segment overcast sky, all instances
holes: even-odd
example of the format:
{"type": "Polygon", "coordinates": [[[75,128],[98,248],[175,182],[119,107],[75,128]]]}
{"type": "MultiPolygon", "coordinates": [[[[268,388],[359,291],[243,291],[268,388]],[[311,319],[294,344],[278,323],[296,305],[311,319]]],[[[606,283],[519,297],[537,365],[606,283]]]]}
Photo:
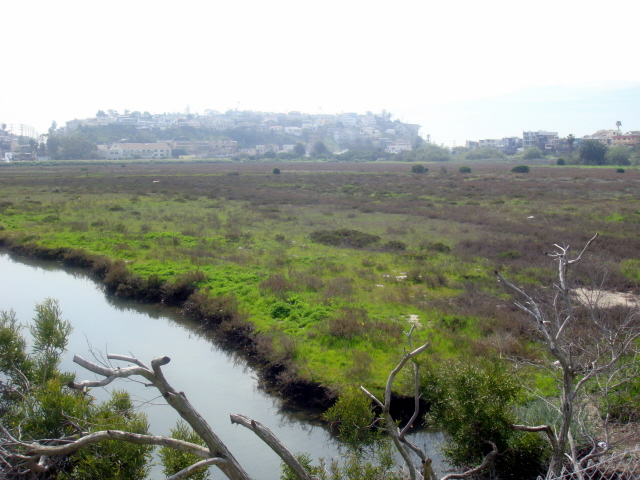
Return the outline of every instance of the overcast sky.
{"type": "Polygon", "coordinates": [[[61,125],[67,120],[92,116],[100,109],[172,112],[236,109],[286,112],[296,110],[309,113],[380,112],[383,108],[405,122],[422,124],[421,134],[446,145],[463,144],[465,140],[520,135],[523,130],[548,130],[581,136],[622,122],[622,130],[640,130],[640,68],[637,33],[640,4],[637,0],[620,0],[614,3],[579,0],[501,1],[352,0],[296,1],[283,0],[185,1],[112,0],[107,2],[59,0],[6,0],[0,4],[0,59],[0,122],[25,123],[44,133],[54,119],[61,125]]]}

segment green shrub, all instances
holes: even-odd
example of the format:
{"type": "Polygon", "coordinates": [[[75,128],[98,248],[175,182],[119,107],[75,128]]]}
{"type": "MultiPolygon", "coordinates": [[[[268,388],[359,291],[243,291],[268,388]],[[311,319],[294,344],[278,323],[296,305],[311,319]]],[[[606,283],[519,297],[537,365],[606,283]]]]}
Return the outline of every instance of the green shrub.
{"type": "Polygon", "coordinates": [[[511,172],[516,173],[529,173],[530,169],[529,166],[523,165],[518,165],[520,166],[516,166],[511,169],[511,172]]]}
{"type": "Polygon", "coordinates": [[[420,250],[433,251],[443,253],[447,253],[451,251],[451,248],[445,244],[441,242],[424,242],[420,244],[420,250]]]}
{"type": "Polygon", "coordinates": [[[411,173],[415,173],[419,174],[424,173],[428,171],[428,168],[427,168],[420,164],[415,164],[417,165],[413,165],[411,169],[411,173]]]}
{"type": "Polygon", "coordinates": [[[380,435],[378,431],[371,427],[375,417],[370,400],[358,389],[349,389],[341,395],[336,403],[324,414],[325,418],[337,432],[340,438],[350,444],[357,445],[370,443],[380,435]]]}
{"type": "Polygon", "coordinates": [[[557,159],[556,164],[556,165],[563,166],[567,163],[566,162],[564,158],[561,157],[557,159]]]}
{"type": "MultiPolygon", "coordinates": [[[[195,463],[201,459],[195,455],[187,452],[180,451],[167,447],[161,447],[158,453],[163,467],[163,474],[168,477],[177,473],[181,470],[195,463]]],[[[183,420],[179,420],[175,428],[171,429],[171,438],[184,441],[202,446],[206,446],[202,438],[189,427],[183,420]]],[[[203,480],[209,478],[208,466],[196,470],[183,478],[194,480],[203,480]]]]}
{"type": "Polygon", "coordinates": [[[278,168],[274,168],[272,172],[272,173],[277,175],[281,173],[280,169],[278,168]]]}
{"type": "Polygon", "coordinates": [[[292,305],[286,302],[277,302],[270,306],[269,312],[272,318],[277,319],[281,319],[289,317],[293,309],[292,305]]]}
{"type": "Polygon", "coordinates": [[[616,169],[616,173],[625,173],[625,169],[621,168],[617,168],[619,169],[616,169]]]}
{"type": "Polygon", "coordinates": [[[522,159],[527,160],[537,159],[542,157],[542,151],[535,147],[530,147],[525,150],[524,151],[522,155],[522,159]]]}
{"type": "Polygon", "coordinates": [[[609,148],[605,155],[606,163],[613,165],[618,165],[625,166],[630,164],[632,154],[632,150],[628,147],[623,145],[618,145],[609,148]]]}
{"type": "Polygon", "coordinates": [[[513,431],[510,427],[516,420],[513,408],[521,387],[513,375],[509,373],[505,365],[495,361],[473,359],[473,361],[460,361],[444,362],[428,370],[421,380],[421,389],[424,399],[432,405],[426,421],[443,430],[447,438],[443,450],[450,463],[456,467],[467,468],[478,465],[492,448],[484,442],[488,440],[494,442],[500,452],[509,452],[508,456],[501,455],[495,463],[496,476],[500,478],[524,478],[523,473],[526,468],[526,478],[535,478],[543,468],[547,445],[540,436],[513,431]]]}
{"type": "Polygon", "coordinates": [[[459,173],[471,173],[471,168],[467,166],[461,166],[459,169],[459,173]]]}
{"type": "Polygon", "coordinates": [[[326,245],[358,248],[362,248],[379,242],[380,238],[379,236],[365,233],[355,230],[347,229],[339,229],[335,230],[321,230],[310,233],[310,236],[313,241],[326,245]]]}
{"type": "Polygon", "coordinates": [[[399,251],[406,250],[407,246],[405,242],[394,240],[390,240],[383,245],[384,250],[399,251]]]}

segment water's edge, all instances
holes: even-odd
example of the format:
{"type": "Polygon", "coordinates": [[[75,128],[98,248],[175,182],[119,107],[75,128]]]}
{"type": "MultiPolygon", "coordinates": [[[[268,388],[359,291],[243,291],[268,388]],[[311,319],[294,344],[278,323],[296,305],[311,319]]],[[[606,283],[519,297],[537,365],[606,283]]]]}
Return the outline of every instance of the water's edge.
{"type": "MultiPolygon", "coordinates": [[[[228,413],[241,413],[264,423],[293,451],[312,452],[314,458],[339,456],[340,445],[321,424],[317,401],[311,408],[299,402],[283,401],[280,390],[270,382],[268,375],[255,373],[260,364],[251,356],[245,358],[246,348],[236,350],[233,343],[220,343],[219,338],[204,330],[194,320],[183,316],[178,308],[123,299],[108,293],[101,281],[84,268],[70,267],[57,260],[18,256],[0,248],[0,310],[16,309],[20,321],[24,323],[32,317],[34,305],[46,297],[58,298],[65,316],[75,325],[74,337],[69,346],[69,357],[63,361],[62,369],[76,372],[79,379],[88,378],[86,372],[79,371],[70,361],[74,353],[89,358],[97,350],[103,353],[133,354],[146,363],[156,356],[167,355],[173,360],[165,369],[167,376],[176,389],[182,390],[239,459],[253,477],[268,480],[278,478],[279,459],[250,432],[228,425],[228,413]]],[[[139,397],[152,426],[152,433],[166,435],[178,416],[166,406],[148,406],[157,403],[147,390],[129,382],[126,388],[139,397]]],[[[440,436],[423,432],[418,437],[418,443],[427,448],[434,457],[439,456],[432,445],[440,436]]],[[[153,478],[159,477],[160,469],[154,468],[153,478]]]]}

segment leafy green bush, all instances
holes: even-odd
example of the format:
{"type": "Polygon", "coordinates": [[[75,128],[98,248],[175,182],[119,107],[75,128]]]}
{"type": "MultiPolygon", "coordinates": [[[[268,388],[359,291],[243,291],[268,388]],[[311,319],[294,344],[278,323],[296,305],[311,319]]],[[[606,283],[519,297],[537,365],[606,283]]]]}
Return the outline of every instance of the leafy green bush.
{"type": "Polygon", "coordinates": [[[336,230],[320,230],[311,232],[310,236],[313,241],[326,245],[333,246],[337,246],[357,248],[362,248],[376,243],[380,241],[380,236],[368,234],[356,230],[346,229],[338,229],[336,230]]]}
{"type": "Polygon", "coordinates": [[[282,173],[281,172],[279,168],[274,168],[272,173],[277,175],[278,174],[282,173]]]}
{"type": "MultiPolygon", "coordinates": [[[[36,305],[36,315],[29,329],[31,336],[31,352],[27,352],[27,342],[21,332],[22,326],[18,322],[14,312],[0,311],[0,375],[3,379],[3,387],[0,391],[0,408],[2,412],[2,426],[16,436],[31,439],[45,439],[65,437],[77,434],[79,430],[93,432],[111,429],[128,431],[141,434],[149,433],[145,414],[136,413],[128,393],[115,391],[107,402],[96,404],[92,396],[65,388],[74,377],[58,369],[62,355],[66,350],[72,327],[69,322],[62,319],[62,313],[56,300],[47,299],[36,305]]],[[[106,478],[138,480],[144,479],[148,475],[151,446],[116,442],[102,442],[85,448],[65,458],[55,457],[52,462],[43,458],[48,478],[60,478],[96,480],[106,478]],[[64,475],[56,476],[63,467],[64,475]]]]}
{"type": "Polygon", "coordinates": [[[471,168],[467,166],[461,166],[459,169],[459,173],[471,173],[471,168]]]}
{"type": "Polygon", "coordinates": [[[388,250],[395,251],[399,251],[406,250],[407,246],[408,245],[404,242],[396,240],[390,240],[383,245],[383,249],[388,250]]]}
{"type": "Polygon", "coordinates": [[[564,166],[566,163],[565,159],[561,157],[557,159],[556,164],[556,165],[560,166],[564,166]]]}
{"type": "MultiPolygon", "coordinates": [[[[177,450],[167,447],[161,447],[158,453],[163,467],[163,474],[167,477],[171,476],[177,473],[181,470],[195,463],[201,459],[195,455],[187,452],[177,450]]],[[[179,420],[175,428],[170,430],[172,438],[207,447],[201,437],[192,430],[186,422],[179,420]]],[[[208,466],[198,469],[182,478],[194,480],[203,480],[209,478],[208,466]]]]}
{"type": "Polygon", "coordinates": [[[625,173],[625,169],[621,168],[617,168],[619,169],[616,169],[616,173],[625,173]]]}
{"type": "Polygon", "coordinates": [[[343,440],[352,445],[368,444],[380,436],[380,431],[371,426],[376,417],[372,407],[371,401],[358,389],[352,388],[343,393],[338,400],[324,415],[326,419],[338,433],[338,436],[343,440]]]}
{"type": "Polygon", "coordinates": [[[496,472],[500,478],[523,478],[524,468],[528,470],[526,477],[535,478],[544,466],[545,442],[539,436],[513,431],[510,426],[516,420],[513,408],[521,387],[513,375],[508,372],[505,365],[497,361],[475,360],[466,362],[460,361],[444,362],[428,370],[421,380],[421,389],[423,396],[431,406],[427,419],[429,423],[442,429],[447,437],[443,450],[452,465],[463,468],[468,468],[479,464],[491,448],[485,441],[494,442],[500,452],[510,451],[509,455],[500,457],[495,465],[496,472]]]}
{"type": "Polygon", "coordinates": [[[451,251],[451,248],[447,245],[441,242],[424,242],[420,244],[420,250],[433,251],[443,253],[447,253],[451,251]]]}
{"type": "Polygon", "coordinates": [[[413,165],[411,169],[411,173],[417,173],[419,174],[424,173],[428,171],[428,168],[427,168],[420,164],[416,164],[418,165],[413,165]]]}
{"type": "Polygon", "coordinates": [[[609,148],[605,155],[606,163],[612,165],[619,165],[623,166],[630,165],[630,161],[632,153],[631,149],[629,147],[622,145],[618,145],[609,148]]]}
{"type": "Polygon", "coordinates": [[[520,166],[516,166],[511,169],[511,172],[516,173],[529,173],[530,169],[529,166],[523,165],[518,165],[520,166]]]}
{"type": "Polygon", "coordinates": [[[537,159],[542,157],[542,151],[535,147],[528,147],[522,154],[522,159],[527,160],[537,159]]]}
{"type": "Polygon", "coordinates": [[[606,157],[608,146],[596,140],[585,140],[580,147],[578,154],[581,163],[585,165],[604,165],[606,162],[606,157]]]}

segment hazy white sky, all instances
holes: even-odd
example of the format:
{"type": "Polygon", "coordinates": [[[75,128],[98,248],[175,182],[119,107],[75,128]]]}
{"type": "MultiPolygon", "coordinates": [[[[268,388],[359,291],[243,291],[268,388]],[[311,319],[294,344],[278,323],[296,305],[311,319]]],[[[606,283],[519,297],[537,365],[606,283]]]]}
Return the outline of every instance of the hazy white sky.
{"type": "Polygon", "coordinates": [[[640,67],[637,50],[637,31],[640,3],[636,0],[606,3],[589,0],[539,0],[535,2],[450,0],[441,2],[410,0],[327,0],[323,1],[257,0],[211,1],[113,0],[106,2],[63,0],[7,0],[1,3],[0,122],[30,124],[43,133],[54,119],[61,124],[70,119],[94,116],[97,110],[183,111],[188,104],[194,113],[209,108],[224,111],[228,109],[338,113],[386,110],[406,122],[422,124],[422,135],[431,134],[432,140],[449,145],[471,139],[521,135],[522,131],[543,129],[581,136],[601,128],[614,128],[618,119],[626,129],[640,130],[640,67]]]}

